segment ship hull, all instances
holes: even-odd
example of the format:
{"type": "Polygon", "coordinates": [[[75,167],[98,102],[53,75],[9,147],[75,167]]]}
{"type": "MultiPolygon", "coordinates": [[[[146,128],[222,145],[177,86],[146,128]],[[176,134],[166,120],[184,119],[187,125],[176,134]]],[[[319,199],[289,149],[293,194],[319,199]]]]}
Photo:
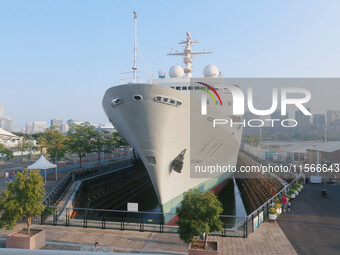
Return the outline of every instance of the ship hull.
{"type": "MultiPolygon", "coordinates": [[[[211,122],[207,121],[207,116],[202,116],[197,104],[193,104],[193,99],[190,95],[166,86],[162,86],[154,84],[127,84],[113,87],[107,90],[103,100],[103,109],[111,122],[119,132],[136,151],[146,167],[163,211],[166,215],[165,219],[166,223],[174,217],[175,210],[179,206],[185,192],[192,188],[197,188],[203,191],[220,189],[232,175],[232,172],[219,173],[212,176],[193,174],[195,162],[199,162],[200,165],[212,165],[217,162],[221,165],[235,166],[240,143],[241,130],[224,126],[213,128],[211,122]],[[156,96],[163,96],[181,102],[179,106],[160,103],[155,101],[156,96]],[[182,171],[174,171],[173,166],[174,159],[184,152],[182,171]],[[111,100],[118,97],[121,102],[113,107],[111,100]]],[[[208,112],[216,118],[224,118],[223,112],[210,108],[208,112]]]]}

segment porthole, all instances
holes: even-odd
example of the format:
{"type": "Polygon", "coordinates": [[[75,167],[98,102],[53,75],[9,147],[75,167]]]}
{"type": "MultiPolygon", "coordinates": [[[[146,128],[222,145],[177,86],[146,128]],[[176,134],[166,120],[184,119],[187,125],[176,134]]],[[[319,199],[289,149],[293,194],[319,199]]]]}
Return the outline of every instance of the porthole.
{"type": "Polygon", "coordinates": [[[134,101],[138,101],[142,100],[142,96],[140,95],[134,95],[133,98],[134,101]]]}

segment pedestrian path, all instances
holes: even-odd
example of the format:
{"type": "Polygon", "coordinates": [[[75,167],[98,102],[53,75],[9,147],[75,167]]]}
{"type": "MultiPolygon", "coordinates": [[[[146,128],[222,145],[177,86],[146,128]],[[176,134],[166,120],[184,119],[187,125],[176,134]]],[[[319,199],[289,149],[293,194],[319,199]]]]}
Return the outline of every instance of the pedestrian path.
{"type": "MultiPolygon", "coordinates": [[[[44,249],[73,250],[84,251],[88,250],[97,240],[102,251],[111,252],[151,253],[160,254],[187,254],[188,249],[188,245],[183,243],[179,238],[177,234],[131,231],[127,230],[123,231],[119,230],[58,226],[44,225],[34,225],[34,228],[45,229],[46,231],[47,244],[44,249]]],[[[276,222],[264,222],[256,232],[250,234],[248,238],[240,238],[211,236],[210,240],[217,240],[219,243],[219,254],[228,255],[237,255],[241,254],[254,255],[282,255],[293,255],[297,254],[279,226],[276,222]]],[[[24,224],[18,224],[14,230],[0,230],[0,246],[4,247],[4,239],[6,235],[24,227],[24,224]]]]}

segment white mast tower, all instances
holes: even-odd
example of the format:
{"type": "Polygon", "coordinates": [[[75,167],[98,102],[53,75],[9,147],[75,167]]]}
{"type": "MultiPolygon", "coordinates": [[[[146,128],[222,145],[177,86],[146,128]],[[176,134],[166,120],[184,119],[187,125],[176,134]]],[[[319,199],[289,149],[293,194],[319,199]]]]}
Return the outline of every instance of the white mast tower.
{"type": "Polygon", "coordinates": [[[132,66],[133,74],[133,83],[136,83],[137,75],[137,49],[138,51],[137,44],[137,12],[134,12],[135,31],[134,36],[134,65],[132,66]]]}
{"type": "Polygon", "coordinates": [[[197,40],[192,40],[191,37],[190,33],[187,31],[186,32],[187,37],[186,40],[179,42],[179,44],[185,44],[184,48],[185,47],[183,52],[181,53],[169,53],[166,55],[172,55],[183,56],[183,60],[185,67],[184,65],[184,70],[186,77],[192,77],[192,67],[191,69],[192,62],[192,58],[195,56],[193,55],[205,54],[209,54],[213,52],[209,51],[193,52],[192,53],[191,44],[194,43],[199,43],[199,41],[197,40]]]}

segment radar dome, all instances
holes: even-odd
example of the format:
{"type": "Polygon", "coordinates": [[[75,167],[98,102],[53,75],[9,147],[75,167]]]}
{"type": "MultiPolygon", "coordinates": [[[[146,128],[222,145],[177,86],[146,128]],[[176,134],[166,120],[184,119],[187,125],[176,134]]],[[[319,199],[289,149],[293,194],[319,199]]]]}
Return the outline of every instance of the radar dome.
{"type": "Polygon", "coordinates": [[[203,73],[204,77],[209,78],[217,78],[219,76],[219,72],[218,68],[214,65],[208,65],[204,68],[203,73]]]}
{"type": "Polygon", "coordinates": [[[184,71],[182,67],[177,65],[175,65],[171,67],[169,71],[169,74],[170,78],[180,78],[184,76],[184,71]]]}
{"type": "Polygon", "coordinates": [[[159,70],[158,75],[159,78],[165,78],[166,76],[166,72],[163,70],[159,70]]]}

